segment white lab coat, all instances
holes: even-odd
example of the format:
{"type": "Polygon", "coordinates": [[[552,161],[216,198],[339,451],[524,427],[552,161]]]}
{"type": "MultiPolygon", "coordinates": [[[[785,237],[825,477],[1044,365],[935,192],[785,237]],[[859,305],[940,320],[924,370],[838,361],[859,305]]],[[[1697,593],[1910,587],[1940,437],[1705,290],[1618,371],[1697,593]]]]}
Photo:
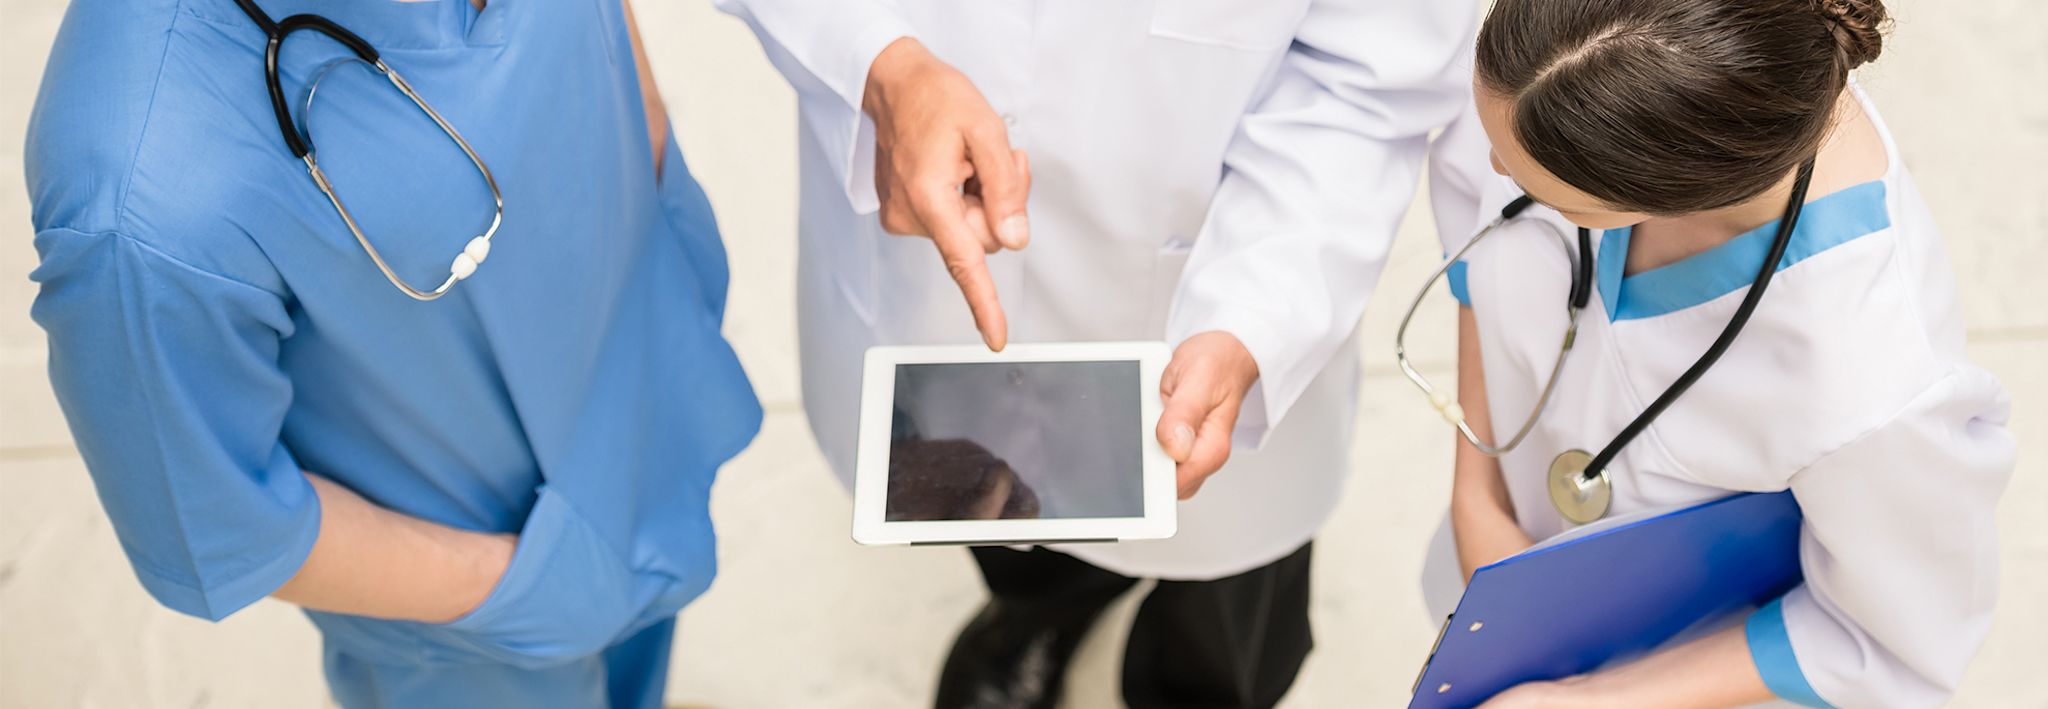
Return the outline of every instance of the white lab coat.
{"type": "Polygon", "coordinates": [[[1231,331],[1253,352],[1263,375],[1241,416],[1234,460],[1180,511],[1180,531],[1174,540],[1063,549],[1098,565],[1130,575],[1202,580],[1238,573],[1275,561],[1310,539],[1333,507],[1344,477],[1358,375],[1350,339],[1418,178],[1429,132],[1451,120],[1470,89],[1463,48],[1474,27],[1472,3],[1428,0],[1042,0],[970,3],[953,0],[718,0],[719,7],[748,21],[798,94],[802,121],[799,305],[805,403],[817,438],[842,481],[852,476],[861,352],[877,344],[978,342],[968,311],[929,242],[887,236],[874,215],[872,126],[858,109],[870,60],[895,37],[914,36],[969,77],[1010,125],[1011,144],[1031,152],[1031,246],[989,259],[1014,341],[1180,339],[1209,330],[1231,331]]]}
{"type": "MultiPolygon", "coordinates": [[[[1933,218],[1885,132],[1890,168],[1884,178],[1810,200],[1783,263],[1750,322],[1720,361],[1607,468],[1614,489],[1611,516],[1694,503],[1738,492],[1791,490],[1804,510],[1800,556],[1807,581],[1778,602],[1781,622],[1764,613],[1748,620],[1752,651],[1774,691],[1803,680],[1823,700],[1841,707],[1933,707],[1947,700],[1988,631],[1997,583],[1995,507],[2015,463],[2007,394],[1991,375],[1967,361],[1955,286],[1933,218]],[[1771,662],[1773,641],[1796,660],[1771,662]]],[[[1730,320],[1775,234],[1775,223],[1690,259],[1623,278],[1627,234],[1599,233],[1594,245],[1598,286],[1547,412],[1523,444],[1500,461],[1521,527],[1539,541],[1568,529],[1546,494],[1545,477],[1552,457],[1569,448],[1597,451],[1696,360],[1730,320]]],[[[1569,280],[1566,255],[1549,232],[1521,223],[1488,238],[1467,255],[1465,283],[1477,324],[1494,431],[1513,430],[1528,415],[1558,353],[1569,280]]],[[[1437,144],[1432,186],[1450,251],[1520,192],[1490,171],[1484,136],[1469,113],[1437,144]]],[[[1530,212],[1571,234],[1573,226],[1540,205],[1530,212]]],[[[1456,567],[1440,551],[1430,565],[1456,567]]],[[[1874,106],[1862,101],[1883,132],[1874,106]]]]}

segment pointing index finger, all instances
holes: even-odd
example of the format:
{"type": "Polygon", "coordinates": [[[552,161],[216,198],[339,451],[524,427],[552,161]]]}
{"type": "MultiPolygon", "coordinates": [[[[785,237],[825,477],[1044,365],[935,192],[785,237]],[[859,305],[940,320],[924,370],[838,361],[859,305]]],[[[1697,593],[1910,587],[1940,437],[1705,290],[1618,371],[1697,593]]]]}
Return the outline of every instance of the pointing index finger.
{"type": "Polygon", "coordinates": [[[966,210],[959,194],[949,189],[941,189],[939,195],[927,190],[924,203],[927,207],[920,216],[932,233],[932,239],[949,274],[961,290],[986,345],[993,351],[1000,351],[1007,345],[1007,322],[1001,307],[993,279],[987,268],[983,244],[966,223],[966,210]]]}

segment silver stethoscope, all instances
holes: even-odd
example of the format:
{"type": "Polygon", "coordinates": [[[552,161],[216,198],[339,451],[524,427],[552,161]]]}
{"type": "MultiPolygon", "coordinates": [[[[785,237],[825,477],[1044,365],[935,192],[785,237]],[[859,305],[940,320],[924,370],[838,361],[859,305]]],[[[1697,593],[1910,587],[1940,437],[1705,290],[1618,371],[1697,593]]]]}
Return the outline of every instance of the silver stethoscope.
{"type": "MultiPolygon", "coordinates": [[[[1711,346],[1656,399],[1595,455],[1581,449],[1569,449],[1554,457],[1547,474],[1547,491],[1556,510],[1573,524],[1587,524],[1606,516],[1612,501],[1612,488],[1606,469],[1618,453],[1688,389],[1725,353],[1752,315],[1784,255],[1801,214],[1814,167],[1810,159],[1799,168],[1792,193],[1767,256],[1735,314],[1711,346]]],[[[1432,287],[1482,239],[1521,218],[1535,200],[1525,195],[1510,202],[1497,217],[1440,266],[1412,302],[1397,331],[1394,352],[1400,369],[1427,397],[1440,414],[1480,453],[1497,458],[1520,446],[1546,408],[1576,339],[1579,316],[1590,300],[1594,272],[1590,230],[1578,228],[1576,252],[1555,225],[1544,219],[1529,219],[1551,231],[1573,261],[1567,325],[1557,359],[1528,417],[1507,442],[1496,446],[1480,440],[1454,397],[1433,387],[1410,362],[1405,351],[1405,337],[1409,325],[1432,287]]]]}
{"type": "Polygon", "coordinates": [[[403,293],[419,301],[430,301],[445,295],[458,282],[472,276],[489,254],[492,240],[503,219],[503,199],[493,175],[467,141],[397,73],[382,61],[374,47],[352,32],[320,15],[300,14],[274,21],[251,0],[235,0],[237,5],[266,34],[266,82],[273,109],[288,150],[303,161],[315,185],[325,195],[361,247],[387,279],[403,293]],[[384,77],[456,143],[480,173],[492,196],[494,211],[487,228],[467,242],[450,264],[448,276],[436,287],[425,290],[412,286],[396,273],[364,233],[317,163],[307,120],[317,86],[335,67],[360,62],[384,77]],[[283,41],[293,32],[306,28],[323,34],[346,46],[355,56],[334,60],[318,69],[304,91],[299,120],[294,120],[279,80],[279,55],[283,41]]]}

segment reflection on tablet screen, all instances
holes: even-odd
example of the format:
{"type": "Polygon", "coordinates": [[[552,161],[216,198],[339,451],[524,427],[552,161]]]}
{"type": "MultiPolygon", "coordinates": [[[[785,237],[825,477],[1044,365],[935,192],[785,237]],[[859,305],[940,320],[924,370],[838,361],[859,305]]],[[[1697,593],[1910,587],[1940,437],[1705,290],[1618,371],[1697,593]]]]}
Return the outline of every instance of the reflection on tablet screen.
{"type": "Polygon", "coordinates": [[[889,521],[1142,517],[1142,442],[1138,362],[1131,361],[908,364],[897,366],[885,517],[889,521]]]}

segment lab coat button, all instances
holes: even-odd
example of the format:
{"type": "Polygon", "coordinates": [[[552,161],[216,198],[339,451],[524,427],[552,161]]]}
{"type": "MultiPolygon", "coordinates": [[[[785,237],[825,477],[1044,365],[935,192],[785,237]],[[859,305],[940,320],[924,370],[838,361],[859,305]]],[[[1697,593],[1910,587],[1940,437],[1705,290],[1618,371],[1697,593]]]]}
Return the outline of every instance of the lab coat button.
{"type": "Polygon", "coordinates": [[[1003,122],[1008,126],[1013,127],[1017,124],[1018,120],[1015,114],[1006,112],[1001,115],[1003,122]]]}

